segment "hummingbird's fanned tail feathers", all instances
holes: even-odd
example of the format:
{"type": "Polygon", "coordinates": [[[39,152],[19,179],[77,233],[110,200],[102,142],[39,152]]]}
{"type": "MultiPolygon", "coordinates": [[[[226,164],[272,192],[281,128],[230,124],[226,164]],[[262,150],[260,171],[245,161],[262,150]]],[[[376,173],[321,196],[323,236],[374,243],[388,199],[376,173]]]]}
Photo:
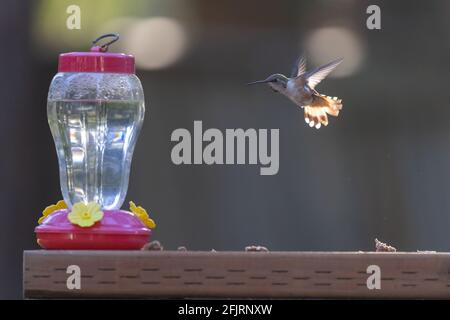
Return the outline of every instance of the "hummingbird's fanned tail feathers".
{"type": "Polygon", "coordinates": [[[326,112],[331,115],[337,117],[339,113],[339,112],[342,108],[343,107],[342,100],[337,97],[333,97],[320,94],[316,95],[313,95],[313,101],[311,105],[313,107],[324,107],[326,108],[326,112]]]}
{"type": "Polygon", "coordinates": [[[328,118],[327,114],[337,117],[339,115],[339,111],[343,108],[342,100],[336,97],[332,97],[319,94],[314,94],[312,103],[308,106],[304,106],[304,112],[305,122],[309,124],[311,127],[315,126],[318,130],[322,125],[327,126],[328,124],[328,118]]]}

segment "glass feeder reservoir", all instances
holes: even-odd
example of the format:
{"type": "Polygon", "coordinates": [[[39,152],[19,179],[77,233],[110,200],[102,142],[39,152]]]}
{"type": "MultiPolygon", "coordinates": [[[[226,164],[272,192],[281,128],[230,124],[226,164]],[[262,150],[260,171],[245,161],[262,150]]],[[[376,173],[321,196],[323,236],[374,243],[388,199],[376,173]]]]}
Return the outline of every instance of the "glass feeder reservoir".
{"type": "Polygon", "coordinates": [[[133,150],[144,119],[144,96],[141,83],[134,73],[134,58],[130,55],[107,53],[69,53],[60,55],[59,72],[54,78],[50,86],[47,111],[49,124],[55,143],[59,161],[60,181],[63,197],[69,207],[78,202],[97,202],[105,209],[119,209],[123,203],[127,190],[133,150]]]}
{"type": "Polygon", "coordinates": [[[75,52],[60,54],[58,72],[50,85],[47,108],[48,120],[58,156],[61,191],[67,208],[59,211],[45,219],[43,224],[37,227],[38,241],[41,246],[49,248],[78,248],[121,249],[120,245],[112,243],[118,240],[131,242],[129,248],[142,246],[148,239],[150,231],[135,214],[120,209],[126,196],[133,152],[143,122],[145,109],[143,90],[140,81],[135,74],[134,56],[121,53],[106,53],[109,45],[119,38],[116,34],[108,34],[97,39],[94,44],[99,40],[108,37],[115,37],[111,42],[101,46],[94,46],[90,52],[75,52]],[[90,219],[95,210],[102,213],[102,220],[87,229],[83,224],[83,218],[90,219]],[[75,224],[68,219],[70,212],[81,211],[80,224],[75,224]],[[50,236],[50,245],[44,238],[50,236]],[[87,239],[81,239],[88,233],[87,239]],[[81,241],[69,241],[77,238],[81,241]],[[85,208],[83,213],[80,208],[85,208]]]}

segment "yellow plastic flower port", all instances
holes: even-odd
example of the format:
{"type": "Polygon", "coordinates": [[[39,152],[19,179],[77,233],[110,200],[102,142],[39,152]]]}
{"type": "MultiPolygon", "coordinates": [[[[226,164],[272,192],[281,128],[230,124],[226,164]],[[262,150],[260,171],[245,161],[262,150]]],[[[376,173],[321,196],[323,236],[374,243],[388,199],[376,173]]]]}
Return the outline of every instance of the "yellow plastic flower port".
{"type": "Polygon", "coordinates": [[[80,202],[73,205],[72,210],[68,215],[68,218],[71,223],[77,225],[81,227],[90,227],[98,221],[102,220],[103,216],[103,212],[101,210],[100,205],[95,202],[91,202],[87,204],[80,202]]]}
{"type": "Polygon", "coordinates": [[[132,201],[129,202],[130,206],[130,211],[136,215],[144,224],[147,228],[152,229],[156,227],[156,225],[154,221],[150,218],[147,212],[144,208],[140,206],[136,206],[134,202],[132,201]]]}
{"type": "Polygon", "coordinates": [[[43,215],[39,218],[38,223],[39,224],[41,224],[44,219],[55,211],[63,209],[67,209],[67,206],[64,200],[60,200],[55,204],[48,206],[44,209],[42,213],[43,215]]]}

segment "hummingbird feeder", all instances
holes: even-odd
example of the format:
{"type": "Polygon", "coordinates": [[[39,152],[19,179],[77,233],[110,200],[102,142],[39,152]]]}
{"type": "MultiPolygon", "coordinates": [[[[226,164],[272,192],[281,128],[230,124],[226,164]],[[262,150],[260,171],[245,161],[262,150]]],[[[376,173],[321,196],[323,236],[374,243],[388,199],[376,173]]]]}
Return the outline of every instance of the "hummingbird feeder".
{"type": "Polygon", "coordinates": [[[45,249],[140,249],[148,240],[155,224],[149,217],[145,209],[130,202],[130,211],[120,209],[126,197],[133,151],[143,122],[145,110],[143,90],[139,79],[135,74],[135,62],[133,56],[121,53],[107,53],[108,46],[119,39],[118,34],[106,34],[95,40],[90,52],[77,52],[60,54],[58,72],[51,82],[48,97],[47,111],[49,125],[54,139],[59,163],[60,183],[62,194],[64,199],[46,208],[35,229],[38,244],[45,249]],[[111,37],[113,39],[102,45],[97,44],[100,40],[111,37]]]}

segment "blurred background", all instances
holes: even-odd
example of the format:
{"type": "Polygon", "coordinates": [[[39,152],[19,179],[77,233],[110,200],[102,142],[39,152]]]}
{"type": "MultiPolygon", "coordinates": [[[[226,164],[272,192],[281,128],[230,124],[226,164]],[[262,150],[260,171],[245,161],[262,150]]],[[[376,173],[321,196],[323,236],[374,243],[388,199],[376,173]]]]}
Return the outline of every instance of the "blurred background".
{"type": "Polygon", "coordinates": [[[148,209],[158,225],[152,238],[160,240],[166,250],[184,246],[191,250],[242,250],[250,244],[267,246],[271,250],[373,250],[375,236],[403,251],[427,250],[450,251],[450,201],[450,89],[450,41],[450,3],[445,1],[281,1],[135,0],[93,1],[69,0],[21,1],[5,0],[0,11],[1,74],[0,157],[0,298],[21,298],[22,250],[38,249],[33,231],[43,208],[61,199],[56,152],[47,122],[46,101],[50,81],[57,71],[58,53],[89,50],[91,41],[104,32],[119,32],[122,39],[109,50],[134,54],[146,97],[146,120],[135,150],[127,200],[133,200],[148,209]],[[179,128],[193,129],[193,120],[203,120],[203,128],[280,128],[280,170],[276,176],[260,176],[258,165],[174,165],[170,159],[172,131],[179,128]],[[243,84],[277,72],[289,74],[296,57],[306,51],[310,68],[343,55],[345,61],[329,78],[317,87],[320,92],[343,99],[344,107],[338,119],[332,118],[328,127],[318,130],[309,128],[304,122],[302,111],[287,99],[263,86],[248,87],[243,84]],[[366,9],[372,3],[381,7],[381,30],[368,30],[366,9]],[[81,9],[81,30],[68,30],[66,8],[77,4],[81,9]]]}

